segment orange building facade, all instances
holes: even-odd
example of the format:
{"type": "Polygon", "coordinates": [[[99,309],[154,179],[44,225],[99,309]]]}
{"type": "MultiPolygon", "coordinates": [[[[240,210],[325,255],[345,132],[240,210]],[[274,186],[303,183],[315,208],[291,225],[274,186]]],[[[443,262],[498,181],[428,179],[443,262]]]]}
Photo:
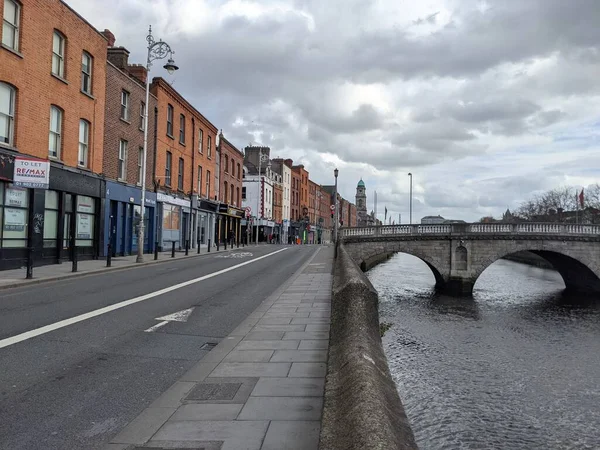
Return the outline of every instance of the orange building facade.
{"type": "Polygon", "coordinates": [[[102,172],[106,60],[106,38],[64,3],[58,0],[39,2],[19,2],[15,0],[0,1],[0,16],[4,17],[0,50],[0,193],[0,268],[21,267],[25,261],[38,264],[56,263],[73,257],[90,258],[98,255],[101,247],[101,206],[104,190],[102,179],[98,174],[102,172]]]}
{"type": "Polygon", "coordinates": [[[198,111],[163,78],[154,78],[151,87],[151,93],[157,98],[156,129],[154,152],[153,184],[157,195],[158,226],[156,239],[161,249],[169,249],[175,243],[176,248],[194,248],[199,244],[215,244],[216,228],[215,223],[218,206],[217,190],[215,183],[218,178],[217,151],[216,146],[218,129],[198,111]]]}

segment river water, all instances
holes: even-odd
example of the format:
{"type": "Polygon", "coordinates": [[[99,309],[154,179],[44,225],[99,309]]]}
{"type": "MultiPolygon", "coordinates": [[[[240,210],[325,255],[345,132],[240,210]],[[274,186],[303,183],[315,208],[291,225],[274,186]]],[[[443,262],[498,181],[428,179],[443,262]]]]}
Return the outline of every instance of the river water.
{"type": "Polygon", "coordinates": [[[476,283],[473,298],[455,298],[434,294],[434,276],[424,262],[405,254],[398,254],[366,273],[380,295],[380,321],[393,324],[382,339],[388,362],[420,449],[425,450],[454,449],[561,449],[600,449],[600,298],[563,296],[564,283],[557,272],[502,260],[489,267],[476,283]]]}

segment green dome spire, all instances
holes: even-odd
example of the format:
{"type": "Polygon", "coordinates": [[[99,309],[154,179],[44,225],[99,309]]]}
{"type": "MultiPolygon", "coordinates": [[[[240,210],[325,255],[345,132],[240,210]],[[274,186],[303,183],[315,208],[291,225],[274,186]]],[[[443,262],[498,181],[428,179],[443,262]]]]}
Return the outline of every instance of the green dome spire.
{"type": "Polygon", "coordinates": [[[361,178],[357,185],[357,187],[360,187],[365,188],[365,184],[363,180],[361,179],[363,178],[361,178]]]}

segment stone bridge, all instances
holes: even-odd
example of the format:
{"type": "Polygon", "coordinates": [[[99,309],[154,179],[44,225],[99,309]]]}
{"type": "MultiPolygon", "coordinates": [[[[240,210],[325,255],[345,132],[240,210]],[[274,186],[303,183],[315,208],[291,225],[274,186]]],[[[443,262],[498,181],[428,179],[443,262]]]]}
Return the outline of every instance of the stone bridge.
{"type": "Polygon", "coordinates": [[[437,288],[452,294],[470,294],[477,279],[484,270],[500,258],[521,251],[529,251],[546,259],[561,275],[568,289],[600,293],[600,225],[588,225],[537,223],[520,223],[516,224],[500,223],[487,224],[478,223],[474,224],[409,225],[345,228],[339,230],[340,245],[344,245],[349,254],[363,270],[367,270],[397,251],[416,256],[427,264],[435,277],[437,288]]]}

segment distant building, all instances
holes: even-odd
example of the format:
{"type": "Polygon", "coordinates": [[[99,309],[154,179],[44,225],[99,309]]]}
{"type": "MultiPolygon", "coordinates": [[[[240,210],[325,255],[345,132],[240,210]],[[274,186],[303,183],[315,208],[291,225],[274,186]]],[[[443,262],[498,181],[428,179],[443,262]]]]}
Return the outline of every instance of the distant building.
{"type": "Polygon", "coordinates": [[[357,185],[355,198],[356,202],[356,206],[357,226],[361,227],[366,226],[371,226],[376,225],[376,221],[374,217],[374,213],[369,214],[367,211],[367,205],[366,186],[364,182],[361,177],[357,185]]]}
{"type": "Polygon", "coordinates": [[[421,224],[428,224],[426,225],[435,224],[442,224],[446,222],[446,219],[439,215],[435,216],[426,216],[421,219],[421,224]]]}

